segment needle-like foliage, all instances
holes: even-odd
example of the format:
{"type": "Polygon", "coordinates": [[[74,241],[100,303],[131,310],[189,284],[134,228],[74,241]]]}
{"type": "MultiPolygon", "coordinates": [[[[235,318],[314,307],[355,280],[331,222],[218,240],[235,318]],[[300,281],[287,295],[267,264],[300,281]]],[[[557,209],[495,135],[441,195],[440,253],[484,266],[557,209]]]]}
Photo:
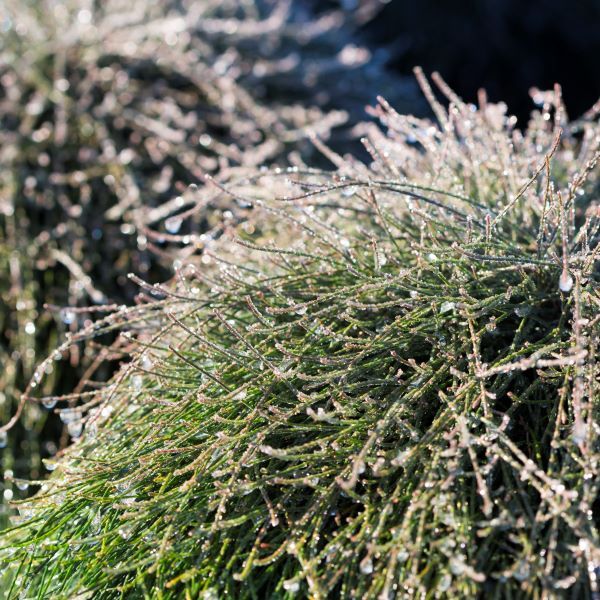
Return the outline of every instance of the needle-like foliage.
{"type": "Polygon", "coordinates": [[[305,169],[250,174],[224,183],[210,178],[195,194],[198,205],[223,195],[248,208],[248,218],[185,263],[169,286],[143,286],[138,304],[90,325],[62,346],[120,327],[131,359],[104,388],[86,390],[76,411],[59,399],[64,420],[86,425],[83,437],[64,453],[53,476],[32,501],[20,505],[22,521],[5,535],[3,557],[17,571],[8,596],[34,598],[142,598],[361,598],[588,597],[598,592],[600,449],[597,400],[599,396],[600,223],[597,163],[600,129],[592,113],[576,123],[567,122],[558,88],[544,96],[545,104],[522,133],[500,104],[466,105],[436,78],[450,105],[444,109],[419,73],[437,122],[398,115],[383,99],[375,110],[387,132],[374,126],[364,142],[373,159],[367,166],[325,151],[338,168],[335,174],[305,169]]]}
{"type": "MultiPolygon", "coordinates": [[[[315,18],[299,3],[266,1],[201,0],[190,2],[115,0],[97,3],[79,0],[65,2],[5,0],[0,15],[0,305],[0,421],[6,424],[34,367],[55,345],[61,330],[75,331],[89,316],[72,310],[44,314],[44,304],[73,307],[131,300],[136,287],[125,279],[129,270],[156,281],[168,276],[156,266],[162,241],[144,235],[148,211],[209,172],[238,165],[257,166],[267,161],[289,166],[288,154],[293,151],[297,162],[314,152],[307,132],[348,143],[352,136],[342,125],[349,113],[358,116],[382,82],[391,93],[391,79],[384,74],[382,62],[355,44],[352,32],[338,11],[315,18]]],[[[0,474],[41,477],[40,457],[51,454],[59,443],[56,424],[47,425],[40,407],[27,405],[24,418],[8,435],[0,432],[0,446],[5,446],[0,474]]],[[[46,384],[46,391],[69,391],[84,373],[91,374],[97,354],[71,353],[69,368],[64,363],[46,384]]],[[[197,226],[206,231],[220,221],[219,211],[204,212],[197,226]]],[[[21,494],[8,479],[3,490],[9,496],[21,494]]],[[[396,79],[396,91],[401,97],[410,88],[396,79]]],[[[170,221],[162,234],[176,234],[176,221],[170,221]]]]}

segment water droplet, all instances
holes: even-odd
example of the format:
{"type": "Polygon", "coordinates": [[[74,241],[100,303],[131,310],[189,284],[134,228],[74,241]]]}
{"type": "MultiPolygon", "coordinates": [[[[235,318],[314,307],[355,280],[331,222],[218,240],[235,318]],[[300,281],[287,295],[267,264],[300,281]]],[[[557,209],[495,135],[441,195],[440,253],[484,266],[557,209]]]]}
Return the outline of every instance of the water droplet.
{"type": "Polygon", "coordinates": [[[455,303],[450,301],[447,301],[442,304],[440,308],[440,312],[443,313],[451,311],[455,309],[456,305],[455,303]]]}
{"type": "Polygon", "coordinates": [[[101,528],[102,521],[102,517],[100,512],[97,512],[94,516],[91,523],[92,528],[95,533],[96,533],[100,532],[101,528]]]}
{"type": "Polygon", "coordinates": [[[176,234],[180,230],[182,223],[182,219],[175,217],[170,217],[165,222],[165,227],[168,232],[172,234],[176,234]]]}
{"type": "Polygon", "coordinates": [[[56,404],[56,400],[52,398],[47,398],[42,400],[43,405],[46,409],[51,410],[56,404]]]}
{"type": "Polygon", "coordinates": [[[573,427],[572,434],[572,439],[575,444],[580,445],[584,442],[587,436],[587,429],[586,424],[584,420],[580,418],[575,423],[573,427]]]}
{"type": "Polygon", "coordinates": [[[71,408],[67,408],[61,410],[59,414],[60,418],[63,423],[68,424],[74,421],[80,420],[81,415],[79,411],[71,408]]]}
{"type": "Polygon", "coordinates": [[[140,391],[142,387],[143,381],[143,377],[139,374],[137,374],[132,377],[132,385],[135,391],[140,391]]]}
{"type": "Polygon", "coordinates": [[[67,325],[73,323],[74,319],[75,319],[75,315],[73,311],[66,309],[62,309],[60,312],[62,321],[67,325]]]}
{"type": "Polygon", "coordinates": [[[457,576],[462,575],[465,569],[465,565],[464,560],[460,557],[455,556],[451,558],[449,564],[451,572],[457,576]]]}
{"type": "Polygon", "coordinates": [[[437,591],[442,592],[446,592],[450,587],[452,582],[452,578],[450,574],[444,574],[440,579],[440,580],[437,586],[437,591]]]}
{"type": "Polygon", "coordinates": [[[35,325],[34,323],[30,321],[31,322],[27,322],[25,326],[25,332],[30,335],[32,335],[35,333],[36,329],[35,325]]]}
{"type": "Polygon", "coordinates": [[[88,439],[90,439],[96,437],[98,430],[97,422],[95,421],[91,421],[93,422],[88,422],[86,425],[86,435],[88,439]]]}
{"type": "Polygon", "coordinates": [[[573,280],[567,270],[564,270],[561,275],[559,282],[559,288],[562,292],[566,293],[570,292],[573,286],[573,280]]]}
{"type": "Polygon", "coordinates": [[[366,574],[371,574],[373,571],[373,563],[370,557],[368,556],[361,561],[360,565],[360,569],[361,573],[366,574]]]}
{"type": "Polygon", "coordinates": [[[92,14],[89,10],[85,9],[81,9],[78,13],[77,17],[79,22],[83,24],[88,24],[91,22],[92,18],[92,14]]]}
{"type": "Polygon", "coordinates": [[[300,585],[298,581],[294,580],[285,580],[283,583],[283,588],[291,593],[295,594],[299,591],[300,587],[300,585]]]}
{"type": "Polygon", "coordinates": [[[82,432],[83,426],[81,418],[76,420],[70,421],[67,425],[67,429],[70,436],[74,439],[80,438],[82,432]]]}
{"type": "Polygon", "coordinates": [[[497,327],[496,323],[496,319],[493,315],[485,326],[487,331],[490,332],[495,331],[497,327]]]}
{"type": "Polygon", "coordinates": [[[141,363],[143,368],[147,370],[151,369],[153,365],[153,362],[151,357],[145,354],[142,358],[141,363]]]}
{"type": "Polygon", "coordinates": [[[125,493],[130,489],[131,483],[128,481],[120,481],[114,485],[117,491],[121,493],[125,493]]]}
{"type": "Polygon", "coordinates": [[[530,570],[529,566],[525,560],[521,560],[517,568],[513,574],[514,578],[520,581],[525,581],[529,576],[530,570]]]}
{"type": "Polygon", "coordinates": [[[7,433],[4,431],[0,431],[0,448],[2,448],[6,447],[7,443],[7,433]]]}
{"type": "Polygon", "coordinates": [[[206,147],[210,145],[212,141],[212,139],[210,135],[206,134],[202,134],[199,138],[199,142],[202,146],[206,147]]]}
{"type": "Polygon", "coordinates": [[[524,305],[519,305],[514,309],[514,313],[518,316],[520,317],[524,317],[530,314],[532,310],[531,307],[524,305]]]}
{"type": "Polygon", "coordinates": [[[392,465],[397,466],[402,466],[410,456],[410,450],[403,450],[405,451],[400,451],[396,457],[391,461],[392,465]]]}

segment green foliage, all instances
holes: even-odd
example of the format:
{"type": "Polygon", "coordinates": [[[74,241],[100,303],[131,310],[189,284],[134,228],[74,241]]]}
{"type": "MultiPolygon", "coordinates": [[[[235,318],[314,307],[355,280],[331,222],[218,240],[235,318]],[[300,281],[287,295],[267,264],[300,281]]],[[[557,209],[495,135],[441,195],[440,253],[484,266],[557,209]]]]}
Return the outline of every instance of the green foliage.
{"type": "MultiPolygon", "coordinates": [[[[0,290],[3,302],[0,308],[0,421],[4,426],[16,412],[20,396],[35,367],[55,346],[57,337],[89,322],[90,312],[73,310],[91,303],[103,305],[131,301],[137,288],[125,278],[130,270],[152,281],[163,281],[169,271],[159,266],[165,240],[185,239],[174,220],[161,227],[160,235],[146,235],[150,210],[201,179],[204,172],[271,163],[288,164],[291,150],[296,164],[315,152],[305,135],[310,131],[344,144],[352,135],[342,126],[349,112],[356,116],[372,98],[376,83],[392,88],[381,63],[354,45],[351,31],[338,12],[315,19],[298,4],[263,1],[154,2],[114,0],[98,3],[6,0],[3,4],[0,64],[0,290]],[[55,307],[51,314],[44,310],[45,303],[55,307]]],[[[42,406],[28,402],[2,453],[1,471],[7,495],[22,496],[9,476],[42,478],[40,456],[50,456],[70,438],[56,421],[47,422],[42,406]]],[[[97,364],[98,348],[70,348],[69,360],[51,374],[49,364],[44,393],[69,393],[82,376],[104,381],[113,369],[97,364]]],[[[222,207],[208,207],[187,223],[197,231],[208,231],[222,221],[222,207]]],[[[409,96],[408,87],[396,81],[397,93],[409,96]]]]}
{"type": "Polygon", "coordinates": [[[252,173],[222,183],[208,177],[205,188],[191,192],[198,207],[219,197],[233,199],[247,216],[185,261],[170,285],[143,285],[140,303],[98,320],[66,341],[60,350],[115,329],[122,331],[118,349],[131,357],[107,386],[83,390],[77,410],[60,403],[63,418],[86,432],[62,457],[53,476],[31,501],[20,503],[21,518],[5,536],[3,557],[18,572],[8,595],[32,597],[280,598],[511,597],[588,597],[597,592],[600,555],[597,506],[600,450],[598,419],[599,289],[598,123],[592,117],[568,124],[557,90],[545,96],[545,104],[522,134],[501,105],[466,106],[438,79],[451,107],[445,111],[418,73],[438,123],[399,115],[382,100],[375,110],[388,134],[373,126],[365,143],[373,159],[367,166],[323,150],[338,167],[336,174],[306,169],[252,173]]]}

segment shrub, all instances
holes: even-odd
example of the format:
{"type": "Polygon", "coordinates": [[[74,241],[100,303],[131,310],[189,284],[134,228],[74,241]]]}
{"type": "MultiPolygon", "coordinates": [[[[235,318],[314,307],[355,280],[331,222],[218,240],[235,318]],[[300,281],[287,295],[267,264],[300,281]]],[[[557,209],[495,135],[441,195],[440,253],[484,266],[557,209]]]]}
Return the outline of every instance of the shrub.
{"type": "MultiPolygon", "coordinates": [[[[149,211],[216,169],[272,163],[289,164],[288,155],[292,150],[297,164],[313,153],[311,143],[302,140],[308,130],[347,144],[352,134],[342,126],[348,113],[357,114],[372,97],[375,80],[392,88],[380,62],[354,44],[352,34],[338,12],[314,18],[297,3],[257,1],[153,2],[114,0],[97,4],[72,0],[65,2],[5,2],[0,43],[0,239],[0,359],[2,363],[0,417],[6,425],[35,366],[56,344],[57,334],[75,330],[89,320],[89,313],[71,309],[87,305],[130,302],[137,288],[125,278],[131,270],[153,281],[163,281],[169,272],[157,266],[163,238],[174,236],[177,220],[159,226],[163,237],[148,239],[145,232],[149,211]],[[44,303],[55,306],[53,313],[44,313],[44,303]]],[[[21,477],[41,478],[40,455],[48,456],[69,439],[55,422],[47,423],[40,406],[27,404],[24,417],[11,433],[2,457],[2,472],[21,477]]],[[[70,361],[44,383],[46,394],[71,391],[83,374],[105,380],[111,369],[95,372],[96,349],[71,351],[70,361]]],[[[221,220],[217,208],[198,214],[193,226],[206,231],[221,220]]],[[[409,86],[394,79],[398,94],[410,97],[409,86]]],[[[7,495],[22,493],[6,482],[7,495]]]]}
{"type": "Polygon", "coordinates": [[[305,169],[251,173],[223,184],[210,178],[196,196],[199,206],[219,195],[253,208],[251,215],[182,266],[169,286],[142,285],[143,301],[96,322],[63,345],[119,327],[131,358],[105,387],[84,391],[79,408],[61,408],[64,419],[86,429],[83,437],[64,453],[54,474],[32,501],[20,503],[22,521],[5,535],[5,558],[17,571],[9,596],[62,598],[86,593],[93,597],[234,598],[325,597],[358,598],[427,597],[586,597],[597,592],[599,450],[597,417],[599,337],[598,124],[593,115],[569,124],[556,88],[522,133],[502,105],[488,104],[482,95],[479,107],[464,104],[436,77],[451,106],[445,110],[418,74],[438,121],[399,115],[383,99],[374,110],[388,134],[373,126],[365,143],[373,159],[367,166],[324,150],[338,168],[336,174],[305,169]]]}

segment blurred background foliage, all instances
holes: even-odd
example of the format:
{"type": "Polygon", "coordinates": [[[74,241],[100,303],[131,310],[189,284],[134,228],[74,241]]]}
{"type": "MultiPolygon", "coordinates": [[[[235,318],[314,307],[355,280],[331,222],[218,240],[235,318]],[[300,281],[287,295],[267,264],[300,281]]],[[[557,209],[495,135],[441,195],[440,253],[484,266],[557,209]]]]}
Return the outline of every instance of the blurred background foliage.
{"type": "MultiPolygon", "coordinates": [[[[201,181],[204,174],[242,166],[301,164],[317,155],[307,134],[315,134],[341,149],[357,143],[348,124],[362,119],[364,106],[374,101],[378,90],[390,95],[402,108],[413,110],[416,96],[412,82],[386,74],[384,60],[358,45],[354,21],[338,9],[315,15],[304,3],[230,0],[149,3],[137,0],[75,1],[5,1],[0,19],[0,252],[0,362],[0,418],[3,425],[19,412],[19,399],[37,364],[54,349],[59,338],[85,324],[89,315],[80,308],[93,304],[98,307],[132,301],[138,287],[125,277],[131,271],[152,282],[166,279],[171,265],[162,258],[161,246],[181,233],[176,219],[154,227],[160,234],[147,238],[150,209],[170,200],[181,201],[187,186],[201,181]]],[[[3,498],[10,501],[28,493],[24,478],[38,479],[45,474],[41,462],[70,440],[48,402],[44,407],[33,398],[23,404],[23,413],[13,429],[0,433],[3,498]]],[[[106,364],[97,372],[97,347],[71,345],[68,359],[35,392],[62,394],[72,391],[82,377],[102,381],[110,374],[106,364]]],[[[194,221],[200,231],[209,231],[223,220],[224,211],[213,206],[194,221]]]]}

